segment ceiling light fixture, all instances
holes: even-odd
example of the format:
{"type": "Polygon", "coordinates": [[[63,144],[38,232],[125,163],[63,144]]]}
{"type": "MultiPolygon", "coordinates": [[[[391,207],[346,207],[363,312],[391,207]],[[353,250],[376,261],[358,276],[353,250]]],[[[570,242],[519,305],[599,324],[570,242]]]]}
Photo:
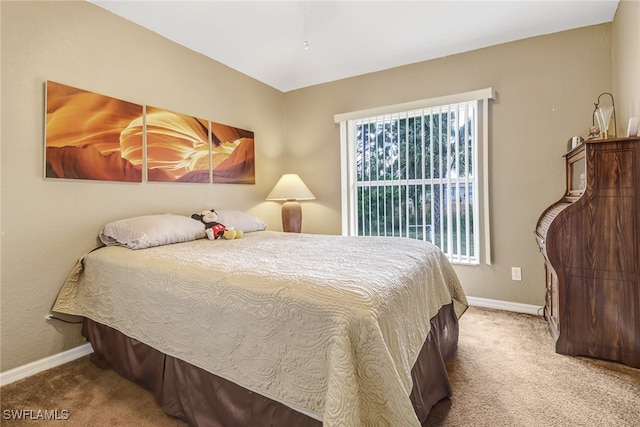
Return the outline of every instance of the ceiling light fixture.
{"type": "Polygon", "coordinates": [[[303,46],[304,50],[308,50],[309,49],[309,45],[307,37],[307,3],[303,1],[303,5],[304,25],[304,39],[303,46]]]}

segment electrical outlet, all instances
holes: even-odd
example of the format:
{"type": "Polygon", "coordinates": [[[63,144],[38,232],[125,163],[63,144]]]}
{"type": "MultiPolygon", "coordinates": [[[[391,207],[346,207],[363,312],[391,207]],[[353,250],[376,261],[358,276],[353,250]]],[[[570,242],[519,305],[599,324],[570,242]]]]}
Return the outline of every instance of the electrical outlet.
{"type": "Polygon", "coordinates": [[[515,281],[522,281],[522,272],[520,267],[512,267],[511,271],[512,273],[512,280],[515,281]]]}

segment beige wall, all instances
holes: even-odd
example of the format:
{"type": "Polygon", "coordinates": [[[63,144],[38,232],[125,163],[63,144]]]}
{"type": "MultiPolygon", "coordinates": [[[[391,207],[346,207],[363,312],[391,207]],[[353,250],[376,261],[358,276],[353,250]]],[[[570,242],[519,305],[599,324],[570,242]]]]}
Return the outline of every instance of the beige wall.
{"type": "Polygon", "coordinates": [[[612,32],[613,83],[618,127],[619,136],[626,136],[628,121],[631,116],[640,119],[640,54],[640,0],[622,0],[619,4],[614,20],[612,32]]]}
{"type": "MultiPolygon", "coordinates": [[[[280,229],[278,204],[263,200],[282,172],[298,172],[318,198],[304,204],[303,232],[340,234],[340,160],[338,127],[332,122],[334,114],[492,86],[499,95],[491,107],[490,176],[492,211],[493,266],[456,268],[470,296],[541,305],[544,292],[542,262],[532,234],[540,211],[560,197],[564,188],[563,155],[569,136],[586,134],[595,98],[600,92],[612,90],[611,33],[615,28],[618,47],[637,46],[637,9],[623,2],[632,17],[618,13],[615,25],[602,25],[521,41],[295,91],[284,94],[166,40],[86,2],[1,3],[2,35],[1,256],[1,347],[2,371],[57,353],[81,343],[77,327],[43,321],[63,281],[78,257],[94,245],[97,232],[106,221],[137,214],[161,212],[190,213],[210,206],[246,209],[262,217],[271,229],[280,229]],[[256,134],[256,185],[134,184],[49,180],[43,179],[43,81],[51,80],[134,102],[158,106],[253,130],[256,134]],[[523,267],[523,282],[510,281],[510,266],[523,267]]],[[[616,97],[630,111],[638,111],[637,81],[618,70],[616,74],[620,88],[635,87],[632,98],[616,97]]],[[[637,56],[633,71],[638,75],[637,56]]]]}
{"type": "Polygon", "coordinates": [[[471,296],[542,306],[545,294],[543,264],[533,234],[538,217],[546,207],[560,198],[564,190],[563,155],[566,151],[566,142],[573,135],[587,136],[594,101],[601,92],[611,90],[610,23],[511,43],[286,93],[287,141],[292,146],[289,152],[300,151],[298,155],[287,160],[304,174],[304,179],[318,197],[317,205],[304,205],[307,224],[314,223],[314,232],[340,233],[340,171],[339,130],[332,120],[335,114],[490,87],[496,90],[497,98],[490,108],[490,171],[492,250],[493,266],[455,267],[467,293],[471,296]],[[523,282],[511,281],[511,266],[522,267],[523,282]]]}
{"type": "Polygon", "coordinates": [[[105,222],[137,214],[170,212],[188,214],[212,207],[248,210],[268,219],[270,228],[278,227],[279,204],[263,200],[279,177],[280,169],[276,161],[283,149],[284,131],[284,95],[278,91],[158,36],[87,2],[6,2],[2,1],[2,258],[1,318],[2,371],[57,353],[80,343],[79,327],[44,320],[64,280],[78,258],[95,244],[98,231],[105,222]],[[255,131],[256,138],[256,185],[150,184],[132,184],[71,180],[44,180],[43,175],[43,84],[47,79],[137,103],[152,105],[255,131]]]}

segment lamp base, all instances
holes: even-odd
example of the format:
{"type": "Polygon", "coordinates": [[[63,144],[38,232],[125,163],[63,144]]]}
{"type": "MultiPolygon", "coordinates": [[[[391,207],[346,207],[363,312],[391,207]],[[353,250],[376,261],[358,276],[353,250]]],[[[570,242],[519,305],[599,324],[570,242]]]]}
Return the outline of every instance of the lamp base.
{"type": "Polygon", "coordinates": [[[288,232],[301,233],[302,214],[301,205],[296,201],[286,201],[282,206],[282,217],[283,231],[288,232]]]}

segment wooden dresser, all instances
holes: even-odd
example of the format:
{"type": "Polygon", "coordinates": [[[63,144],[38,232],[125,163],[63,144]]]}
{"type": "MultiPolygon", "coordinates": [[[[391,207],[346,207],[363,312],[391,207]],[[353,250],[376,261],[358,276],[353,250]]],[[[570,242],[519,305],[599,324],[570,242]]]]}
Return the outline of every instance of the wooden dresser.
{"type": "Polygon", "coordinates": [[[544,257],[546,276],[545,316],[552,335],[556,342],[556,353],[587,356],[621,362],[640,369],[640,138],[621,138],[603,140],[586,141],[566,154],[567,182],[565,195],[543,212],[538,221],[535,233],[540,250],[544,257]]]}

